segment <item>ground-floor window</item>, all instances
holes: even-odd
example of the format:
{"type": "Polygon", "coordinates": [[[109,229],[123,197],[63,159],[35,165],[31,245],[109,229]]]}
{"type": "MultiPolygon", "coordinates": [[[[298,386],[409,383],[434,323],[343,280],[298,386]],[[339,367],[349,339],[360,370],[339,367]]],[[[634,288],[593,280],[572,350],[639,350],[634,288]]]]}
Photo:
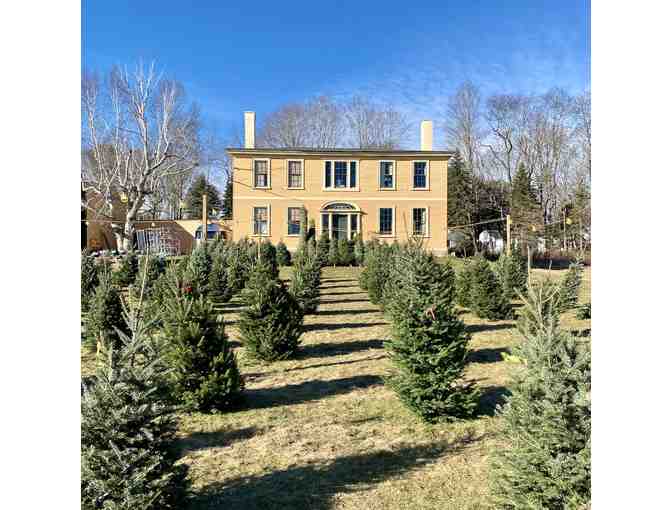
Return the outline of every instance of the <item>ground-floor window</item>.
{"type": "Polygon", "coordinates": [[[333,203],[324,207],[321,214],[321,232],[327,232],[330,238],[338,240],[343,239],[352,239],[361,232],[360,211],[354,206],[347,203],[333,203]]]}
{"type": "Polygon", "coordinates": [[[299,235],[301,226],[301,208],[297,207],[289,207],[288,210],[288,235],[299,235]]]}
{"type": "Polygon", "coordinates": [[[379,213],[379,235],[393,235],[393,208],[380,208],[379,213]]]}
{"type": "Polygon", "coordinates": [[[269,206],[264,206],[260,207],[253,207],[253,234],[265,236],[269,235],[269,206]]]}
{"type": "Polygon", "coordinates": [[[413,235],[418,236],[428,236],[428,229],[427,216],[428,212],[427,208],[412,208],[413,235]]]}

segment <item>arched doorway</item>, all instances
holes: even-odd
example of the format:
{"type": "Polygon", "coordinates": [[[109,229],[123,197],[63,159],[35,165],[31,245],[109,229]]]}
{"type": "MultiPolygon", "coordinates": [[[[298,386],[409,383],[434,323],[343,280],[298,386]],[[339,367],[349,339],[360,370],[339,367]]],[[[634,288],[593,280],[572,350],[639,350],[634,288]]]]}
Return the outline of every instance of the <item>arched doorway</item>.
{"type": "Polygon", "coordinates": [[[325,203],[320,210],[321,220],[321,232],[328,232],[330,239],[345,239],[352,240],[356,234],[361,233],[361,211],[359,207],[351,203],[339,201],[325,203]]]}

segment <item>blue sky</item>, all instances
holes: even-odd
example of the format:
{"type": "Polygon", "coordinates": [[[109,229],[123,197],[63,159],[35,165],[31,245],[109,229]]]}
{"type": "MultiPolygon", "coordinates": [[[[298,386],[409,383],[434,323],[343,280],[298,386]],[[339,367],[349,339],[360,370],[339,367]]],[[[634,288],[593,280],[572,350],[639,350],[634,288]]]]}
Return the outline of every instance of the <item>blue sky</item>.
{"type": "Polygon", "coordinates": [[[288,101],[299,101],[322,93],[341,97],[363,92],[384,101],[393,101],[415,121],[425,117],[438,120],[445,97],[467,78],[479,85],[484,94],[499,92],[539,93],[557,85],[575,94],[590,88],[590,7],[588,1],[456,0],[404,2],[397,5],[389,1],[343,1],[243,2],[209,1],[186,2],[143,0],[84,1],[82,17],[82,66],[103,71],[115,64],[132,64],[140,58],[146,61],[155,59],[166,74],[182,81],[191,97],[199,102],[208,121],[225,134],[242,125],[242,111],[257,110],[259,119],[288,101]]]}

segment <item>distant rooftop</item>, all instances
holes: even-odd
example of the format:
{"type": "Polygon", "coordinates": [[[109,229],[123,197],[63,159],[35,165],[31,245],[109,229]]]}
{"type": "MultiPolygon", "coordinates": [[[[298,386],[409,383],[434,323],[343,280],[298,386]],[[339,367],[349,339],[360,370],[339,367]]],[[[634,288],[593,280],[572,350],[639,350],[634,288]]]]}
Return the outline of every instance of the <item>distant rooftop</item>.
{"type": "Polygon", "coordinates": [[[307,147],[287,148],[251,148],[233,147],[227,148],[227,152],[232,153],[248,154],[275,153],[308,154],[333,154],[346,153],[381,154],[414,155],[441,156],[451,156],[455,154],[456,150],[443,150],[439,151],[435,150],[431,151],[373,148],[362,149],[360,148],[311,148],[307,147]]]}

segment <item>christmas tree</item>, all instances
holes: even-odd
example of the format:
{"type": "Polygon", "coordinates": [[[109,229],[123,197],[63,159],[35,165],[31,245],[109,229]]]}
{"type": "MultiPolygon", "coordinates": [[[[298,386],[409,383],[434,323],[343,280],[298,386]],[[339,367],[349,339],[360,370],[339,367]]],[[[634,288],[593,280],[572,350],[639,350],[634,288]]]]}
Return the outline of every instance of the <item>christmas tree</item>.
{"type": "Polygon", "coordinates": [[[294,269],[289,290],[299,304],[304,314],[314,313],[317,309],[319,301],[319,294],[321,266],[320,262],[316,254],[306,250],[305,254],[299,257],[295,257],[294,265],[294,269]]]}
{"type": "Polygon", "coordinates": [[[511,301],[516,295],[516,290],[525,291],[527,285],[528,275],[527,260],[517,249],[512,251],[511,255],[501,254],[494,266],[495,273],[502,287],[506,301],[511,301]]]}
{"type": "Polygon", "coordinates": [[[195,299],[184,293],[178,275],[168,274],[170,296],[164,302],[162,336],[166,343],[168,361],[172,369],[171,379],[175,396],[189,408],[201,411],[224,410],[229,409],[239,402],[243,381],[238,369],[235,356],[211,303],[202,296],[195,299]]]}
{"type": "Polygon", "coordinates": [[[176,409],[169,398],[166,386],[169,370],[162,360],[162,354],[141,319],[124,328],[131,331],[131,335],[120,334],[117,346],[103,346],[105,363],[99,366],[91,383],[83,383],[81,402],[81,503],[83,508],[135,509],[144,510],[182,508],[183,482],[182,469],[176,465],[177,457],[170,452],[176,426],[176,409]]]}
{"type": "Polygon", "coordinates": [[[259,257],[259,262],[261,262],[262,266],[266,267],[271,278],[278,278],[279,275],[276,248],[267,240],[260,244],[258,253],[259,257]]]}
{"type": "Polygon", "coordinates": [[[88,311],[89,302],[99,282],[98,273],[94,258],[88,255],[85,249],[81,254],[80,264],[81,264],[80,274],[81,282],[81,307],[83,312],[88,311]]]}
{"type": "Polygon", "coordinates": [[[362,235],[357,233],[355,236],[353,253],[354,259],[355,264],[359,266],[363,265],[365,256],[365,246],[363,242],[362,235]]]}
{"type": "Polygon", "coordinates": [[[220,246],[219,249],[215,249],[211,250],[211,268],[208,276],[207,291],[208,300],[216,304],[223,304],[229,301],[232,296],[232,290],[229,285],[228,279],[227,254],[220,246]]]}
{"type": "Polygon", "coordinates": [[[271,361],[289,358],[296,352],[303,329],[303,313],[299,304],[289,292],[283,282],[269,277],[269,269],[264,262],[260,262],[254,267],[246,288],[243,293],[243,299],[246,307],[241,314],[238,326],[243,344],[252,357],[266,361],[271,361]]]}
{"type": "Polygon", "coordinates": [[[571,309],[577,306],[583,270],[583,265],[579,262],[575,262],[570,265],[569,269],[562,279],[559,289],[560,293],[559,297],[560,313],[571,309]]]}
{"type": "Polygon", "coordinates": [[[335,266],[339,264],[338,242],[334,237],[330,241],[328,251],[327,260],[329,265],[335,266]]]}
{"type": "Polygon", "coordinates": [[[500,320],[512,317],[512,308],[510,302],[505,295],[501,284],[492,270],[488,261],[482,257],[478,257],[474,264],[471,274],[470,290],[469,297],[470,308],[478,317],[490,320],[500,320]]]}
{"type": "Polygon", "coordinates": [[[320,236],[317,245],[317,254],[322,266],[326,265],[329,259],[330,241],[329,237],[328,232],[324,231],[320,236]]]}
{"type": "Polygon", "coordinates": [[[115,284],[121,287],[125,287],[134,283],[138,272],[138,258],[136,253],[132,251],[129,251],[122,256],[119,262],[117,269],[113,274],[113,280],[115,284]]]}
{"type": "Polygon", "coordinates": [[[354,256],[353,253],[353,247],[352,243],[345,239],[340,239],[337,244],[337,257],[339,265],[348,266],[352,264],[354,256]]]}
{"type": "Polygon", "coordinates": [[[212,258],[206,246],[202,244],[193,250],[189,257],[187,265],[187,273],[186,278],[193,287],[195,293],[201,294],[207,296],[209,283],[209,277],[212,266],[212,258]]]}
{"type": "Polygon", "coordinates": [[[464,324],[458,317],[453,307],[454,287],[454,274],[450,266],[438,264],[431,256],[418,251],[409,251],[399,257],[397,268],[401,273],[399,280],[400,288],[394,305],[392,337],[386,344],[395,366],[395,372],[386,382],[397,394],[403,403],[424,420],[430,422],[451,421],[473,415],[477,405],[477,393],[472,382],[464,380],[463,376],[468,350],[469,337],[464,324]]]}
{"type": "Polygon", "coordinates": [[[521,329],[523,340],[512,352],[525,362],[511,384],[511,395],[498,411],[503,423],[503,438],[507,446],[494,451],[492,483],[496,507],[507,509],[530,508],[589,508],[591,497],[591,365],[589,343],[580,341],[559,329],[557,319],[558,311],[553,308],[559,303],[547,298],[557,290],[547,288],[548,283],[544,282],[532,286],[524,301],[524,311],[534,326],[521,329]]]}
{"type": "Polygon", "coordinates": [[[124,307],[119,290],[112,284],[109,273],[101,273],[99,283],[91,299],[87,317],[87,337],[90,343],[96,345],[98,354],[103,347],[111,348],[119,345],[119,330],[129,334],[124,316],[124,307]]]}
{"type": "MultiPolygon", "coordinates": [[[[276,248],[276,264],[278,267],[282,267],[291,265],[291,255],[284,242],[280,241],[276,248]]],[[[305,237],[301,244],[305,244],[305,237]]]]}

